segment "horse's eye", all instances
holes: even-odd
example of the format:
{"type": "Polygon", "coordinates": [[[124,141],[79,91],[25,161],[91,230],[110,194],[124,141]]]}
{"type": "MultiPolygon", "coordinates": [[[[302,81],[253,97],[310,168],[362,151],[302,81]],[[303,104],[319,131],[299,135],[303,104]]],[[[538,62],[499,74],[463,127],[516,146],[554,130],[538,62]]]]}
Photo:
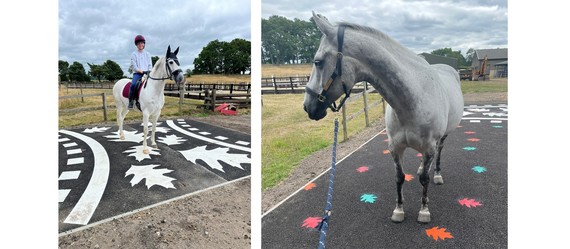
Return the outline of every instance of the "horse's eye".
{"type": "Polygon", "coordinates": [[[324,61],[319,60],[315,60],[314,63],[314,65],[320,68],[321,66],[322,68],[323,62],[324,61]]]}
{"type": "Polygon", "coordinates": [[[170,64],[173,64],[173,61],[169,61],[170,64]]]}

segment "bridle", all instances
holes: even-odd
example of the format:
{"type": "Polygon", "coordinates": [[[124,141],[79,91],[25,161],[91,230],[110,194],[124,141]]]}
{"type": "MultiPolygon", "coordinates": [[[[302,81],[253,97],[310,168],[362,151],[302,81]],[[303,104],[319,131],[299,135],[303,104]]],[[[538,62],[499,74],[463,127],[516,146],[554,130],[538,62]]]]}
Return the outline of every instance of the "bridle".
{"type": "Polygon", "coordinates": [[[150,75],[150,71],[149,74],[149,78],[155,80],[162,80],[169,79],[176,80],[172,78],[175,76],[182,72],[182,71],[180,68],[174,71],[169,67],[169,63],[170,61],[174,61],[179,67],[180,65],[180,64],[176,56],[172,57],[169,57],[166,59],[165,66],[167,73],[168,77],[160,78],[155,78],[150,75]]]}
{"type": "Polygon", "coordinates": [[[329,79],[326,83],[321,93],[319,94],[314,91],[307,86],[305,89],[308,94],[312,96],[317,98],[319,102],[325,104],[334,112],[338,112],[344,104],[347,98],[349,98],[351,89],[348,89],[342,79],[342,60],[343,56],[342,52],[344,36],[344,31],[346,27],[343,25],[338,26],[337,39],[337,58],[335,70],[332,74],[329,79]],[[327,99],[326,95],[328,90],[337,77],[341,77],[342,86],[345,93],[345,97],[341,100],[338,106],[336,104],[336,100],[331,101],[327,99]]]}

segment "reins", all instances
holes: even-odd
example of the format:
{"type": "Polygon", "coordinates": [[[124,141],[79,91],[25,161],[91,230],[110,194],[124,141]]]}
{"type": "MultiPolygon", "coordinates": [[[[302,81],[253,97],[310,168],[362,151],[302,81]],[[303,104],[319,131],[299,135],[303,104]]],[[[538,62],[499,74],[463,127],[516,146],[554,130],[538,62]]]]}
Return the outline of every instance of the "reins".
{"type": "Polygon", "coordinates": [[[344,33],[346,26],[342,25],[338,26],[337,39],[337,58],[336,63],[335,70],[332,74],[329,79],[324,86],[323,91],[319,94],[313,90],[308,87],[305,88],[307,93],[312,96],[317,97],[318,101],[324,104],[328,104],[328,107],[334,112],[338,112],[344,104],[347,98],[349,98],[351,89],[347,89],[346,85],[342,79],[342,69],[343,49],[344,33]],[[327,100],[326,94],[330,87],[337,77],[341,77],[342,86],[345,93],[345,97],[341,101],[337,107],[335,99],[334,101],[327,100]]]}
{"type": "Polygon", "coordinates": [[[331,215],[332,207],[332,198],[333,192],[334,178],[336,162],[336,152],[338,129],[339,125],[338,122],[338,118],[334,118],[334,139],[332,152],[331,169],[329,181],[329,186],[328,188],[326,204],[322,220],[318,228],[320,231],[320,236],[318,248],[323,249],[325,248],[326,235],[328,230],[328,223],[331,215]]]}

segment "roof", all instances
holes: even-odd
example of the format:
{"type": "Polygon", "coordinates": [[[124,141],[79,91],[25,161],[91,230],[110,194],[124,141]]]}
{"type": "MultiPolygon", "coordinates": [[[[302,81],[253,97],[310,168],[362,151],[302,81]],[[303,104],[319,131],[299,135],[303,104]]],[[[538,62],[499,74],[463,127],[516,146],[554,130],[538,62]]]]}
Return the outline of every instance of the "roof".
{"type": "Polygon", "coordinates": [[[503,61],[501,62],[494,64],[496,65],[508,65],[508,61],[503,61]]]}
{"type": "Polygon", "coordinates": [[[458,62],[457,58],[447,57],[425,53],[425,52],[418,55],[422,56],[429,64],[446,64],[456,69],[458,68],[458,62]]]}
{"type": "Polygon", "coordinates": [[[474,59],[481,60],[483,60],[486,54],[488,60],[504,60],[508,59],[508,49],[506,48],[499,48],[497,49],[479,49],[475,50],[474,59]]]}

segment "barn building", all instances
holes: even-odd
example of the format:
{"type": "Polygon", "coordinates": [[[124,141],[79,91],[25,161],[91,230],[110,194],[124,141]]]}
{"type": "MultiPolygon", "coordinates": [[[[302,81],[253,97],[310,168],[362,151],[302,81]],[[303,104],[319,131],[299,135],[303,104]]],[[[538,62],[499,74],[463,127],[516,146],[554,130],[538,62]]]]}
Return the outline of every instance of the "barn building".
{"type": "MultiPolygon", "coordinates": [[[[508,78],[508,48],[499,48],[497,49],[479,49],[475,50],[473,57],[471,68],[474,73],[479,72],[481,68],[484,64],[486,58],[487,62],[484,70],[485,78],[508,78]]],[[[474,75],[474,78],[478,77],[474,75]]]]}

